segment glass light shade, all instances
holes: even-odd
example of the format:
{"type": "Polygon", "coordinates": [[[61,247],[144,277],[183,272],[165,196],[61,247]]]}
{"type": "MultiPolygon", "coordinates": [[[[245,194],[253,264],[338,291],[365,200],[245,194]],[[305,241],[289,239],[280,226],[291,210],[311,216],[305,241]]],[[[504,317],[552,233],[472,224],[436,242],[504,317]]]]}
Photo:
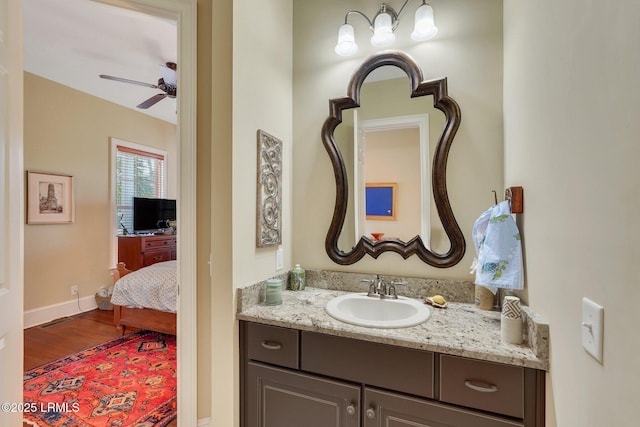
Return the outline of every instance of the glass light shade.
{"type": "Polygon", "coordinates": [[[418,8],[415,15],[415,25],[414,30],[411,35],[412,40],[421,41],[430,39],[436,36],[438,32],[438,28],[435,26],[432,7],[428,4],[424,4],[418,8]]]}
{"type": "Polygon", "coordinates": [[[374,24],[374,33],[371,39],[371,44],[375,47],[385,47],[391,45],[395,40],[395,35],[393,31],[392,24],[392,19],[390,14],[386,13],[379,13],[375,19],[374,24]]]}
{"type": "Polygon", "coordinates": [[[338,41],[335,47],[335,51],[337,55],[344,56],[349,56],[353,55],[357,52],[358,48],[357,44],[355,43],[354,30],[353,26],[349,24],[344,24],[339,28],[338,37],[338,41]]]}

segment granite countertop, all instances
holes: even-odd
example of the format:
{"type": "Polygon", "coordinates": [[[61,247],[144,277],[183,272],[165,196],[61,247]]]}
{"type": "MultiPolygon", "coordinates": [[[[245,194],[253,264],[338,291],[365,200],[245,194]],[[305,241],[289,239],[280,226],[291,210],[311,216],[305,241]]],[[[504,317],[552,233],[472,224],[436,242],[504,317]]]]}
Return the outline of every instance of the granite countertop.
{"type": "Polygon", "coordinates": [[[267,306],[259,302],[255,295],[256,290],[239,289],[237,318],[241,320],[376,342],[461,356],[471,358],[545,370],[549,369],[548,354],[548,325],[541,321],[525,307],[524,325],[527,338],[520,346],[501,342],[500,312],[480,310],[472,304],[449,301],[446,309],[430,307],[431,316],[425,323],[413,327],[392,329],[385,329],[361,327],[341,322],[332,318],[325,312],[324,307],[329,300],[348,292],[337,290],[307,287],[304,291],[283,291],[283,305],[267,306]]]}

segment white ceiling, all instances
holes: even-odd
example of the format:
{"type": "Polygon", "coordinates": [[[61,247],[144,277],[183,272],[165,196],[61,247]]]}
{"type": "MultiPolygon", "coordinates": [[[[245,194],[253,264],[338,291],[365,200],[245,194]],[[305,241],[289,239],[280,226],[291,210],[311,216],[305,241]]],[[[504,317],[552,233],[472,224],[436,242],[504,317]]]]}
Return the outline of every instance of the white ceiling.
{"type": "Polygon", "coordinates": [[[26,71],[81,91],[169,122],[176,123],[176,99],[166,98],[146,110],[134,108],[137,104],[163,91],[142,86],[102,79],[97,76],[105,74],[156,85],[161,76],[159,67],[169,61],[177,63],[177,22],[87,0],[23,0],[24,38],[24,67],[26,71]]]}

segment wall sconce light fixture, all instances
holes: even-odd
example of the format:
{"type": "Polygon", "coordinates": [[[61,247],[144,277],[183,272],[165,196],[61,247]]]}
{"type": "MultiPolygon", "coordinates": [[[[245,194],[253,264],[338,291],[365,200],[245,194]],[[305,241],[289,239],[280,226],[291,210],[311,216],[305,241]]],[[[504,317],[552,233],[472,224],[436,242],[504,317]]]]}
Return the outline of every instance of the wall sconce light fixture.
{"type": "MultiPolygon", "coordinates": [[[[364,13],[357,10],[353,10],[346,13],[344,24],[340,26],[338,33],[338,41],[335,48],[335,52],[341,56],[352,56],[357,52],[358,47],[355,41],[355,34],[353,26],[348,23],[348,19],[351,14],[356,14],[361,16],[366,19],[373,34],[371,38],[371,44],[375,47],[380,48],[390,46],[395,40],[395,31],[399,23],[400,16],[410,0],[406,0],[398,12],[397,12],[389,5],[382,3],[379,10],[372,20],[367,17],[364,13]]],[[[423,41],[428,40],[436,36],[438,29],[434,24],[433,9],[425,0],[422,0],[422,4],[417,9],[415,15],[415,23],[411,38],[416,41],[423,41]]]]}

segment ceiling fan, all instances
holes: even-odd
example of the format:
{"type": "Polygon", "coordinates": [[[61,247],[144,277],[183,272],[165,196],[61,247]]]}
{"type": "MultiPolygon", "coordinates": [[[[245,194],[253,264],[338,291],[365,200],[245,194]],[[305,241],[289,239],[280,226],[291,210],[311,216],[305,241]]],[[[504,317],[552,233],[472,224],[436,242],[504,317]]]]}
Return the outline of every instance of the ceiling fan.
{"type": "Polygon", "coordinates": [[[175,98],[177,94],[177,80],[176,76],[177,64],[173,62],[167,62],[166,65],[159,66],[162,77],[158,80],[157,85],[147,83],[103,74],[99,75],[100,78],[148,87],[161,90],[165,93],[155,95],[136,106],[138,108],[143,109],[147,109],[166,97],[175,98]]]}

